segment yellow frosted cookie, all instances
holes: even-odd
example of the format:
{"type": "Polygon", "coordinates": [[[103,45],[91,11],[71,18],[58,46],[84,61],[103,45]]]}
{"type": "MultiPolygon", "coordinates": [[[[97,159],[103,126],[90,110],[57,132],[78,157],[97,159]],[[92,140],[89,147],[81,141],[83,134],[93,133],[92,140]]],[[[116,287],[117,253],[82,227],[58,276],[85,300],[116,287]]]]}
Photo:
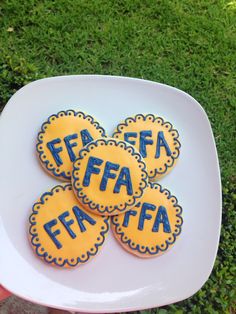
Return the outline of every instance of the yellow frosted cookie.
{"type": "Polygon", "coordinates": [[[52,265],[63,267],[73,267],[78,266],[88,261],[97,254],[103,243],[109,229],[109,218],[104,216],[99,216],[85,210],[78,202],[73,192],[71,184],[59,185],[55,187],[49,192],[44,193],[40,198],[33,206],[31,215],[29,219],[30,225],[29,229],[30,241],[34,250],[39,258],[52,265]]]}
{"type": "Polygon", "coordinates": [[[99,139],[88,144],[85,148],[80,151],[78,159],[74,162],[72,176],[72,182],[74,190],[79,201],[89,210],[97,214],[115,215],[126,211],[134,206],[141,198],[147,186],[148,179],[145,164],[141,156],[135,148],[127,143],[110,138],[105,139],[99,139]]]}
{"type": "Polygon", "coordinates": [[[40,161],[46,171],[60,180],[67,181],[71,179],[72,164],[77,157],[81,148],[90,142],[97,138],[106,137],[105,131],[93,117],[82,112],[76,112],[73,110],[68,110],[66,111],[62,111],[57,114],[51,115],[46,122],[42,124],[41,130],[38,135],[38,140],[36,146],[40,161]]]}
{"type": "Polygon", "coordinates": [[[120,123],[113,134],[114,138],[125,141],[135,146],[139,151],[146,162],[149,178],[152,180],[158,179],[167,174],[173,167],[175,165],[180,153],[180,149],[181,145],[179,141],[179,135],[177,130],[173,128],[172,124],[170,122],[166,122],[160,117],[150,114],[138,114],[135,116],[126,118],[124,122],[120,123]]]}
{"type": "Polygon", "coordinates": [[[182,209],[178,204],[176,197],[171,195],[167,189],[163,189],[158,183],[150,183],[141,201],[135,207],[123,214],[111,217],[111,226],[114,234],[119,243],[128,251],[140,257],[146,258],[160,255],[172,247],[180,234],[183,222],[182,215],[182,209]]]}

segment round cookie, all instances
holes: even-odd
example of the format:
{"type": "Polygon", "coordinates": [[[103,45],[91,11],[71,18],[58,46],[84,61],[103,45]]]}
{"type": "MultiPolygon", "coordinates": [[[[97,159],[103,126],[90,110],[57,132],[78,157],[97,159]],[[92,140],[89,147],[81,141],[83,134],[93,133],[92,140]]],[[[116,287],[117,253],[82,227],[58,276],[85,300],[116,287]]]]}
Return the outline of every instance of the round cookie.
{"type": "Polygon", "coordinates": [[[124,140],[133,145],[139,150],[147,165],[148,175],[151,180],[159,179],[170,171],[176,163],[180,153],[180,149],[181,145],[179,141],[179,135],[177,130],[175,130],[170,122],[166,122],[160,117],[150,114],[138,114],[135,116],[126,118],[124,122],[120,123],[113,134],[113,137],[120,140],[124,140]]]}
{"type": "Polygon", "coordinates": [[[97,254],[104,241],[109,229],[109,218],[104,216],[99,216],[87,211],[79,205],[70,183],[65,185],[59,185],[55,187],[49,192],[44,193],[37,202],[33,205],[32,212],[29,219],[30,224],[29,231],[30,241],[34,251],[41,259],[50,264],[55,266],[66,267],[66,268],[78,266],[88,261],[97,254]]]}
{"type": "Polygon", "coordinates": [[[172,247],[181,232],[183,222],[182,215],[182,209],[178,204],[176,197],[172,196],[168,190],[163,188],[157,183],[150,183],[141,201],[129,211],[121,215],[113,216],[111,220],[111,227],[116,238],[123,248],[129,252],[140,257],[147,258],[161,255],[162,254],[172,247]]]}
{"type": "Polygon", "coordinates": [[[148,178],[146,170],[146,166],[140,154],[136,151],[134,147],[123,141],[119,141],[111,138],[99,139],[90,143],[80,151],[78,159],[74,162],[72,176],[72,182],[74,191],[79,201],[84,207],[93,212],[100,215],[112,215],[119,214],[132,208],[141,198],[148,184],[148,178]]]}
{"type": "Polygon", "coordinates": [[[71,177],[72,164],[77,157],[80,149],[90,142],[101,137],[106,137],[105,131],[93,117],[82,112],[76,112],[73,110],[68,110],[66,111],[62,111],[56,114],[51,115],[46,122],[42,124],[41,130],[38,134],[36,149],[38,153],[40,162],[46,171],[58,179],[65,181],[69,181],[71,177]]]}

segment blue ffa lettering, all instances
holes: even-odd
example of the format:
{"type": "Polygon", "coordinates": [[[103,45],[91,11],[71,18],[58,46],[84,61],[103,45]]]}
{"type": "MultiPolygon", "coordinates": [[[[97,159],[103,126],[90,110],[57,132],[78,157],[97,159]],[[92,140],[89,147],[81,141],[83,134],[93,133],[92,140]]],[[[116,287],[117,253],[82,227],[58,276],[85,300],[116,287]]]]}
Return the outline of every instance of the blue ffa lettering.
{"type": "MultiPolygon", "coordinates": [[[[116,193],[120,193],[121,186],[125,186],[127,191],[128,196],[133,194],[133,190],[130,171],[128,167],[122,167],[118,164],[107,161],[106,161],[102,177],[100,184],[100,190],[102,191],[106,191],[108,182],[111,180],[115,180],[113,192],[116,193]]],[[[91,177],[95,175],[99,175],[101,171],[100,167],[104,162],[102,159],[90,156],[87,165],[83,181],[83,186],[87,187],[88,186],[90,185],[91,177]]]]}
{"type": "MultiPolygon", "coordinates": [[[[47,233],[57,248],[58,249],[62,248],[62,244],[61,243],[57,238],[58,234],[59,236],[63,230],[67,232],[73,240],[77,237],[75,232],[72,230],[70,226],[74,224],[76,220],[72,219],[68,219],[70,215],[69,211],[65,211],[65,212],[60,215],[59,215],[57,219],[54,219],[45,224],[44,225],[44,229],[47,233]],[[55,229],[54,227],[58,225],[60,222],[60,226],[61,227],[55,229]],[[64,227],[62,229],[61,226],[62,226],[64,227]],[[53,227],[54,231],[52,229],[53,227]]],[[[80,232],[84,232],[86,231],[86,227],[84,223],[84,221],[85,221],[91,225],[95,225],[96,221],[77,206],[73,206],[72,210],[76,219],[80,232]]]]}
{"type": "MultiPolygon", "coordinates": [[[[152,232],[158,232],[159,230],[160,225],[161,223],[163,227],[163,231],[166,233],[170,233],[171,231],[168,215],[165,207],[163,206],[159,206],[158,209],[155,205],[148,203],[144,203],[143,202],[138,221],[138,227],[137,225],[138,230],[142,231],[145,227],[145,221],[147,220],[151,220],[155,217],[152,229],[152,232]],[[150,213],[153,212],[153,215],[150,213]]],[[[132,210],[128,211],[124,214],[123,227],[128,227],[129,224],[131,219],[132,219],[131,216],[137,216],[137,211],[135,210],[132,210]]],[[[142,203],[138,203],[135,207],[140,207],[142,203]]]]}
{"type": "MultiPolygon", "coordinates": [[[[151,130],[147,130],[143,131],[140,131],[139,134],[136,132],[128,132],[124,133],[124,140],[129,143],[133,145],[136,145],[136,141],[135,139],[139,138],[139,150],[142,156],[145,158],[147,157],[147,150],[146,146],[148,145],[152,145],[154,144],[153,135],[151,130]]],[[[164,147],[166,151],[167,156],[171,156],[171,151],[169,146],[165,138],[163,131],[159,131],[157,135],[156,142],[155,158],[159,158],[160,156],[160,151],[161,147],[164,147]]]]}
{"type": "MultiPolygon", "coordinates": [[[[61,160],[60,154],[63,150],[63,148],[61,144],[62,140],[59,138],[57,138],[47,143],[47,146],[53,157],[58,167],[62,165],[63,163],[62,158],[61,160]]],[[[77,146],[77,144],[74,140],[78,139],[78,135],[79,134],[75,133],[64,137],[64,139],[63,140],[65,144],[71,162],[74,162],[76,158],[73,148],[77,146]]],[[[94,140],[87,129],[85,129],[80,131],[80,134],[83,146],[84,146],[94,140]]]]}

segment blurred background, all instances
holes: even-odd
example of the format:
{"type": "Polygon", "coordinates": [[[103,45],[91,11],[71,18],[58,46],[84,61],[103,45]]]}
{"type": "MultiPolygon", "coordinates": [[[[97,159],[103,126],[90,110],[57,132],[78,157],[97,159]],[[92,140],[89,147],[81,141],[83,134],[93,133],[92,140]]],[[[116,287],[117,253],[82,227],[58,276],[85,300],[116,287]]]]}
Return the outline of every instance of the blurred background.
{"type": "MultiPolygon", "coordinates": [[[[13,94],[24,85],[34,80],[50,76],[76,74],[108,74],[142,78],[171,85],[183,90],[193,96],[205,109],[211,122],[219,155],[223,187],[223,223],[219,250],[213,272],[205,285],[196,295],[185,301],[159,309],[154,309],[140,313],[236,313],[236,266],[235,262],[236,258],[236,214],[235,210],[236,200],[236,153],[236,87],[236,0],[181,0],[177,1],[163,0],[60,0],[56,1],[16,0],[0,0],[0,106],[1,110],[13,94]]],[[[48,313],[48,309],[31,304],[12,295],[0,302],[0,314],[30,313],[48,313]]]]}

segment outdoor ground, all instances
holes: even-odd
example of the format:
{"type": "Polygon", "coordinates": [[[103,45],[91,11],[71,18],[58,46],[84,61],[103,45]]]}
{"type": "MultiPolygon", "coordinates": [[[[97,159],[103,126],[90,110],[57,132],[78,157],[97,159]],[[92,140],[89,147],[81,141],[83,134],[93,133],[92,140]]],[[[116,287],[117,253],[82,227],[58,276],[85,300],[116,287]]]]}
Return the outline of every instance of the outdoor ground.
{"type": "Polygon", "coordinates": [[[11,0],[0,0],[0,105],[2,109],[12,94],[25,84],[39,78],[56,75],[90,73],[119,75],[142,78],[168,84],[184,90],[198,100],[205,109],[212,124],[219,156],[222,176],[224,201],[223,208],[223,224],[219,251],[213,272],[205,286],[194,296],[186,301],[157,310],[144,311],[148,313],[231,313],[235,311],[236,288],[235,283],[236,268],[235,264],[236,256],[235,234],[236,222],[235,206],[236,200],[235,180],[236,176],[236,86],[236,0],[230,0],[109,0],[61,0],[57,1],[11,0]]]}

